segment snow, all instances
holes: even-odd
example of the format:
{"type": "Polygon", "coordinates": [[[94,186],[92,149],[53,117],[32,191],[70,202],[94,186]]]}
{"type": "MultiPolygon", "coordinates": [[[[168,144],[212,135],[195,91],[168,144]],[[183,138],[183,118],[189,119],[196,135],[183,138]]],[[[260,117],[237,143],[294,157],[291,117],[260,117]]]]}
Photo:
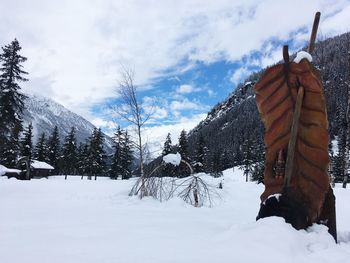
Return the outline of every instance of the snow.
{"type": "Polygon", "coordinates": [[[188,263],[199,262],[203,263],[254,262],[264,263],[279,262],[287,263],[348,262],[350,253],[350,213],[348,206],[350,199],[350,189],[334,188],[337,199],[337,212],[339,244],[335,243],[324,226],[314,225],[307,230],[295,230],[281,218],[273,217],[255,221],[259,208],[259,197],[263,190],[263,185],[244,181],[243,171],[236,168],[224,171],[223,178],[214,178],[204,175],[200,177],[213,184],[217,184],[224,178],[225,182],[223,190],[219,189],[221,197],[216,199],[215,206],[196,208],[177,198],[161,203],[151,198],[145,198],[140,200],[136,197],[129,197],[128,193],[135,180],[111,180],[99,177],[97,181],[82,180],[78,177],[71,176],[66,180],[62,177],[50,177],[46,179],[23,181],[12,179],[0,178],[0,209],[1,213],[0,228],[0,262],[25,263],[47,262],[54,263],[95,263],[99,262],[146,263],[188,263]]]}
{"type": "Polygon", "coordinates": [[[275,193],[277,194],[273,194],[267,197],[266,199],[263,203],[265,206],[266,200],[267,200],[271,198],[275,198],[279,203],[279,198],[283,195],[279,193],[275,193]]]}
{"type": "Polygon", "coordinates": [[[164,156],[163,157],[163,161],[166,163],[171,164],[175,166],[178,166],[181,162],[181,157],[180,153],[175,153],[177,154],[168,154],[164,156]]]}
{"type": "Polygon", "coordinates": [[[2,165],[0,165],[0,176],[2,176],[6,174],[7,173],[15,173],[19,174],[21,171],[22,170],[14,169],[10,169],[2,165]]]}
{"type": "Polygon", "coordinates": [[[312,57],[308,52],[304,51],[300,51],[299,53],[298,51],[296,58],[294,60],[295,63],[299,63],[302,59],[306,59],[311,63],[313,59],[312,58],[312,57]]]}
{"type": "Polygon", "coordinates": [[[41,169],[54,170],[54,167],[53,167],[45,162],[34,160],[32,160],[31,167],[35,169],[41,169]]]}

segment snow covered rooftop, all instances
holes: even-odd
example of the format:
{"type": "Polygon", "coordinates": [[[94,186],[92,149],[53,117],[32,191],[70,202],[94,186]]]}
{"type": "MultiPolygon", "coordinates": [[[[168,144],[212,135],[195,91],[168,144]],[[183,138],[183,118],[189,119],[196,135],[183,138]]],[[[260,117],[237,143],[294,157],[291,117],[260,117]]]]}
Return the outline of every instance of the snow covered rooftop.
{"type": "Polygon", "coordinates": [[[35,169],[41,169],[54,170],[54,167],[53,167],[45,162],[34,160],[33,160],[31,164],[31,167],[35,169]]]}
{"type": "Polygon", "coordinates": [[[22,170],[15,169],[11,169],[6,167],[2,165],[0,165],[0,176],[2,176],[6,174],[7,173],[15,173],[19,174],[21,171],[22,170]]]}

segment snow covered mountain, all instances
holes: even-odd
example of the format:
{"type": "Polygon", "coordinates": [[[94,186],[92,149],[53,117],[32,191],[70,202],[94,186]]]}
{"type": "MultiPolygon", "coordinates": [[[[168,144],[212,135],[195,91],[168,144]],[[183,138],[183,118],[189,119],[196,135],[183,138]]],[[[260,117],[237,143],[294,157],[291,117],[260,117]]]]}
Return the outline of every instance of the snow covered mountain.
{"type": "MultiPolygon", "coordinates": [[[[237,165],[241,165],[243,160],[244,152],[249,152],[255,160],[263,160],[264,143],[263,141],[264,129],[256,105],[254,94],[252,90],[255,84],[258,80],[265,69],[250,75],[243,83],[239,84],[229,96],[223,101],[214,106],[205,119],[198,124],[194,129],[189,132],[188,138],[190,155],[194,156],[194,151],[200,136],[202,136],[208,149],[213,153],[218,152],[222,153],[222,165],[224,169],[237,165]]],[[[319,70],[324,86],[327,105],[327,111],[329,123],[329,133],[332,140],[343,130],[341,117],[346,115],[348,87],[345,80],[349,79],[350,71],[348,64],[348,55],[350,44],[350,32],[349,32],[317,43],[313,54],[314,64],[319,70]]]]}
{"type": "MultiPolygon", "coordinates": [[[[51,133],[56,125],[59,130],[59,134],[62,142],[65,136],[68,134],[72,127],[75,127],[77,142],[84,142],[92,133],[95,126],[81,116],[70,111],[60,104],[48,98],[26,94],[28,97],[25,102],[25,109],[23,114],[24,126],[25,127],[32,121],[33,128],[34,142],[36,142],[40,134],[44,132],[48,137],[51,133]]],[[[105,138],[105,148],[108,153],[111,152],[113,143],[111,138],[106,135],[105,138]]]]}

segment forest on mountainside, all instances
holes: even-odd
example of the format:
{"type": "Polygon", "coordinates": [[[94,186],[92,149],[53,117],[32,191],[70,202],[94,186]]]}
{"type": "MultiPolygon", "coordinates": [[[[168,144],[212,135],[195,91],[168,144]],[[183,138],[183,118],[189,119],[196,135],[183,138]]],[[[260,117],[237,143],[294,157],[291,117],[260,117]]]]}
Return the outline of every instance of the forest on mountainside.
{"type": "MultiPolygon", "coordinates": [[[[264,128],[257,109],[253,88],[266,68],[250,75],[243,83],[239,84],[229,96],[223,101],[214,106],[207,116],[205,120],[201,121],[195,128],[188,133],[189,156],[195,157],[198,141],[203,139],[206,150],[208,164],[203,166],[210,167],[213,159],[219,152],[220,156],[220,170],[239,165],[244,167],[250,171],[252,175],[258,177],[257,173],[261,173],[261,167],[264,161],[264,128]]],[[[313,63],[320,72],[324,87],[327,105],[330,138],[333,143],[330,147],[330,155],[333,163],[339,166],[339,154],[332,149],[341,149],[342,139],[348,130],[345,126],[346,122],[346,115],[348,92],[350,81],[350,33],[346,33],[341,35],[323,40],[318,42],[313,53],[313,63]]],[[[342,176],[336,168],[336,176],[340,177],[342,176]]],[[[282,46],[281,48],[281,60],[282,58],[282,46]]],[[[294,59],[295,55],[294,53],[291,58],[294,59]]],[[[159,163],[158,159],[155,163],[159,163]]]]}

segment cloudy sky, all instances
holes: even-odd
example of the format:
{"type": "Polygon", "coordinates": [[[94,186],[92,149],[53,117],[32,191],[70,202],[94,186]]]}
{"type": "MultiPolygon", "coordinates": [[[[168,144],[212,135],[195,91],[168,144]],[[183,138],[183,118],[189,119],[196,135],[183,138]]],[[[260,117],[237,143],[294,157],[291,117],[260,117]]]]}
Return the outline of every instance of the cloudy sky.
{"type": "Polygon", "coordinates": [[[140,100],[147,105],[155,103],[155,113],[150,127],[146,133],[150,140],[163,141],[167,132],[172,132],[174,141],[182,128],[190,129],[202,119],[210,108],[223,99],[234,89],[236,85],[252,72],[281,59],[281,46],[287,42],[293,52],[306,44],[315,12],[320,10],[322,14],[319,34],[323,37],[333,36],[350,30],[350,1],[276,0],[259,1],[247,0],[161,0],[63,0],[57,1],[41,0],[0,0],[0,45],[2,46],[17,38],[22,46],[22,54],[29,58],[24,67],[30,74],[30,81],[23,86],[26,92],[47,96],[86,118],[106,130],[115,127],[108,113],[108,106],[116,102],[116,97],[121,65],[127,66],[134,69],[136,83],[139,88],[140,100]]]}

